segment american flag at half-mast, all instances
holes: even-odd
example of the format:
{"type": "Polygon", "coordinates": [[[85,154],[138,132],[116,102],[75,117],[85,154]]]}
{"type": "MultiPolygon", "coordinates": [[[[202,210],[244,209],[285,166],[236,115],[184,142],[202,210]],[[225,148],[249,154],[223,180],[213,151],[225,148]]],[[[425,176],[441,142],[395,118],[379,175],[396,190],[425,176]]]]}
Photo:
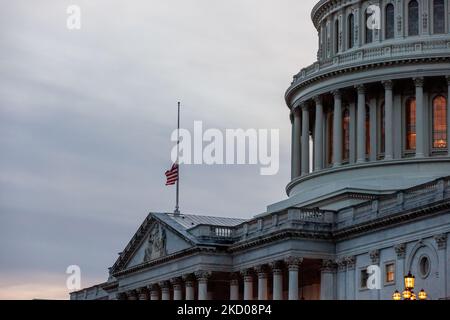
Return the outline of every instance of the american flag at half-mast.
{"type": "Polygon", "coordinates": [[[171,168],[170,170],[166,171],[166,173],[165,173],[167,181],[166,182],[166,186],[168,186],[175,185],[178,180],[178,164],[176,163],[174,163],[171,168]]]}

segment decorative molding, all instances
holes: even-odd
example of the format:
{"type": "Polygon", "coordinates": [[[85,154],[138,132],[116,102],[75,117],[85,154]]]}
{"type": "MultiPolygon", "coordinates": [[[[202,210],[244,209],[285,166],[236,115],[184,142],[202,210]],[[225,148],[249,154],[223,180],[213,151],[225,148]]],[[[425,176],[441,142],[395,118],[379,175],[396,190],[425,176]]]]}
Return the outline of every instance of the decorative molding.
{"type": "Polygon", "coordinates": [[[371,261],[373,264],[378,265],[380,262],[380,250],[376,249],[371,251],[370,250],[369,254],[371,261]]]}
{"type": "Polygon", "coordinates": [[[406,255],[406,243],[402,243],[394,246],[394,249],[397,255],[397,258],[400,259],[405,259],[406,255]]]}
{"type": "Polygon", "coordinates": [[[440,250],[443,250],[447,248],[447,239],[448,237],[446,233],[444,233],[442,234],[436,235],[434,238],[438,246],[439,251],[440,250]]]}

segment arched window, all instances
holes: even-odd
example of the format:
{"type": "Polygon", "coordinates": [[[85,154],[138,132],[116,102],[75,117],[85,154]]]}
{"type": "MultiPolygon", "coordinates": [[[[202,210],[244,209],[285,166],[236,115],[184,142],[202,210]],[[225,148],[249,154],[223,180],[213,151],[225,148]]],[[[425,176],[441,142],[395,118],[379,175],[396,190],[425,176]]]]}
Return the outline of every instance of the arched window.
{"type": "Polygon", "coordinates": [[[380,107],[380,153],[384,153],[385,151],[385,104],[384,101],[380,107]]]}
{"type": "Polygon", "coordinates": [[[386,18],[385,37],[386,39],[390,39],[394,38],[395,20],[394,4],[388,4],[386,7],[386,18]]]}
{"type": "Polygon", "coordinates": [[[415,150],[416,148],[416,99],[414,98],[409,98],[406,103],[405,113],[406,135],[406,150],[415,150]]]}
{"type": "Polygon", "coordinates": [[[417,1],[415,0],[411,0],[408,5],[408,35],[410,36],[414,36],[419,34],[419,5],[417,1]]]}
{"type": "Polygon", "coordinates": [[[368,25],[367,21],[369,21],[370,16],[371,18],[371,13],[370,15],[367,8],[365,14],[365,19],[364,21],[366,22],[365,25],[365,42],[366,44],[374,42],[373,41],[373,30],[368,27],[368,25]]]}
{"type": "Polygon", "coordinates": [[[370,108],[367,104],[365,110],[366,112],[365,123],[366,137],[366,141],[365,143],[366,149],[365,151],[367,156],[368,155],[370,154],[370,115],[370,108]]]}
{"type": "Polygon", "coordinates": [[[349,160],[350,152],[350,114],[349,109],[350,108],[346,107],[343,112],[343,147],[342,152],[344,161],[348,161],[349,160]]]}
{"type": "Polygon", "coordinates": [[[335,53],[336,55],[339,51],[339,21],[340,20],[336,19],[335,24],[335,53]]]}
{"type": "Polygon", "coordinates": [[[444,0],[434,0],[433,5],[433,33],[436,34],[445,33],[445,9],[444,0]]]}
{"type": "Polygon", "coordinates": [[[351,13],[348,17],[348,48],[350,49],[354,47],[355,41],[355,37],[354,39],[355,34],[354,15],[352,14],[351,13]]]}
{"type": "Polygon", "coordinates": [[[327,121],[328,133],[328,140],[327,149],[328,163],[331,164],[333,163],[333,112],[329,112],[328,115],[327,121]]]}
{"type": "Polygon", "coordinates": [[[447,148],[448,143],[447,130],[447,102],[445,96],[438,96],[433,99],[432,109],[433,113],[432,117],[433,119],[433,148],[438,149],[443,149],[447,148]]]}

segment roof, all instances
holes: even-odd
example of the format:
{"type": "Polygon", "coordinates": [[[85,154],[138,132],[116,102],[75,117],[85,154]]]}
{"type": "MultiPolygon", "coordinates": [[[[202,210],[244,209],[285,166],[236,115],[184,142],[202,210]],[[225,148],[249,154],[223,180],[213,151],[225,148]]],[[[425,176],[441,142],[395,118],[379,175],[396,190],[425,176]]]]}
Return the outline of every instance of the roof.
{"type": "Polygon", "coordinates": [[[167,214],[168,217],[175,221],[187,230],[191,229],[199,225],[208,225],[224,227],[233,227],[248,221],[244,219],[234,218],[215,217],[209,216],[191,215],[187,215],[181,214],[181,215],[167,214]]]}

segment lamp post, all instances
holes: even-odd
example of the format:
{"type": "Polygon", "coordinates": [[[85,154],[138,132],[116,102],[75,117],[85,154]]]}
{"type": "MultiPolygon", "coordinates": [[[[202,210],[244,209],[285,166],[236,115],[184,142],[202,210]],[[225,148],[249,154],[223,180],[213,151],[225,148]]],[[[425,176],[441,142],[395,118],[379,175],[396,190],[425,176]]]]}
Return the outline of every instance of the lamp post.
{"type": "Polygon", "coordinates": [[[405,289],[401,294],[397,289],[394,293],[392,297],[393,300],[398,301],[402,300],[402,296],[404,301],[405,300],[417,300],[417,298],[420,300],[427,300],[427,294],[424,290],[424,289],[421,290],[418,295],[415,294],[413,290],[414,290],[415,284],[415,277],[409,272],[404,278],[404,283],[405,289]]]}

